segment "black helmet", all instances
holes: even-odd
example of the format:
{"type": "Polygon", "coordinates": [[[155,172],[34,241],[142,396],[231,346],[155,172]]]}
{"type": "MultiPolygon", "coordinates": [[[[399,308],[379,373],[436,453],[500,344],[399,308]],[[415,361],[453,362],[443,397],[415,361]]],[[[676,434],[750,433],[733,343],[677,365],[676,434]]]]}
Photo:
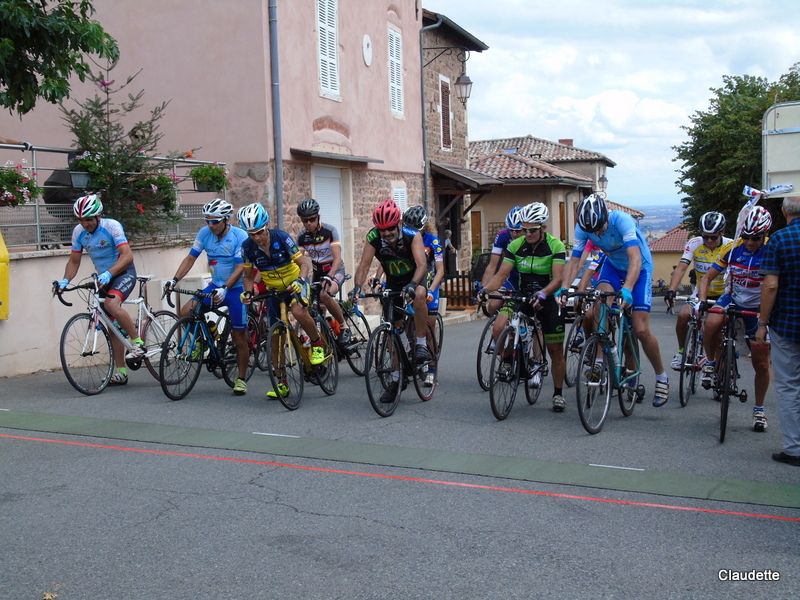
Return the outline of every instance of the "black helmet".
{"type": "Polygon", "coordinates": [[[408,208],[403,215],[403,224],[413,229],[419,230],[423,228],[428,221],[428,217],[425,208],[419,204],[408,208]]]}
{"type": "Polygon", "coordinates": [[[315,199],[311,198],[307,198],[300,203],[297,208],[297,213],[299,217],[304,218],[308,218],[313,217],[319,214],[320,210],[319,203],[315,199]]]}
{"type": "Polygon", "coordinates": [[[603,196],[599,194],[592,194],[582,200],[578,208],[577,221],[580,228],[589,233],[597,232],[604,226],[608,219],[608,210],[603,196]]]}
{"type": "Polygon", "coordinates": [[[721,233],[725,229],[726,223],[725,217],[721,212],[711,211],[703,214],[700,219],[699,225],[702,234],[714,234],[721,233]]]}

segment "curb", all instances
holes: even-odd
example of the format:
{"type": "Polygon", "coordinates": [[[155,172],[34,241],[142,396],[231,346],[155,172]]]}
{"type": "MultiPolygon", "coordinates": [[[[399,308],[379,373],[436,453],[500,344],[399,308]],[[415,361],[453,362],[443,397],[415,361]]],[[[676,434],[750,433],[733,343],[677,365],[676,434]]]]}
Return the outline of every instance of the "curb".
{"type": "Polygon", "coordinates": [[[443,317],[443,322],[445,326],[450,325],[468,322],[475,320],[479,317],[474,310],[467,309],[462,311],[448,311],[443,317]]]}

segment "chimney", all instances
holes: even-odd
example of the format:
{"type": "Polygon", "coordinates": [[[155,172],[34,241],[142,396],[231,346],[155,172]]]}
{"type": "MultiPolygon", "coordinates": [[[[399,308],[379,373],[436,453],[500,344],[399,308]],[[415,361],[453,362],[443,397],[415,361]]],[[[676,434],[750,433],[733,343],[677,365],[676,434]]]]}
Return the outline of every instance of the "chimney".
{"type": "Polygon", "coordinates": [[[558,142],[559,144],[572,147],[573,145],[573,139],[571,138],[562,138],[564,139],[559,139],[558,142]]]}

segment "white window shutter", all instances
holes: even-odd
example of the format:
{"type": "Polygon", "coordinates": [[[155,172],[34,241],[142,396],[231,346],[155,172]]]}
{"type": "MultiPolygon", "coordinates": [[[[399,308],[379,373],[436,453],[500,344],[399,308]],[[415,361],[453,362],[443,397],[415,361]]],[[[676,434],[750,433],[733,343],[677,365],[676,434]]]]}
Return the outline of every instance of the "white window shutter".
{"type": "Polygon", "coordinates": [[[388,62],[389,84],[390,108],[393,113],[403,116],[404,111],[403,76],[402,49],[402,37],[400,32],[392,27],[388,28],[388,62]]]}
{"type": "Polygon", "coordinates": [[[319,54],[320,93],[325,96],[339,97],[340,93],[338,66],[338,39],[337,32],[338,10],[338,0],[317,0],[317,15],[319,54]]]}
{"type": "Polygon", "coordinates": [[[393,187],[392,190],[392,198],[397,205],[401,210],[401,211],[405,212],[408,206],[408,201],[407,188],[403,187],[393,187]]]}

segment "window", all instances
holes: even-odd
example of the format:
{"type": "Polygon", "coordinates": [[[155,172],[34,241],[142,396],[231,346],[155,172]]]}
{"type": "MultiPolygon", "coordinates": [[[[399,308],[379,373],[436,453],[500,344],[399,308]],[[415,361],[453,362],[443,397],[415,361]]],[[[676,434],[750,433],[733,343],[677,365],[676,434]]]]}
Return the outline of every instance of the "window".
{"type": "Polygon", "coordinates": [[[407,188],[403,187],[392,187],[392,198],[397,205],[404,213],[408,206],[408,199],[407,188]]]}
{"type": "Polygon", "coordinates": [[[402,48],[402,39],[400,31],[389,26],[388,33],[388,62],[389,84],[390,110],[396,115],[403,116],[404,112],[403,81],[402,48]]]}
{"type": "Polygon", "coordinates": [[[319,62],[320,95],[338,99],[340,95],[340,91],[338,67],[338,47],[337,24],[338,0],[317,0],[317,22],[318,28],[319,62]]]}
{"type": "Polygon", "coordinates": [[[451,124],[452,117],[450,109],[450,84],[449,79],[440,76],[440,104],[441,130],[441,149],[452,150],[451,124]]]}

